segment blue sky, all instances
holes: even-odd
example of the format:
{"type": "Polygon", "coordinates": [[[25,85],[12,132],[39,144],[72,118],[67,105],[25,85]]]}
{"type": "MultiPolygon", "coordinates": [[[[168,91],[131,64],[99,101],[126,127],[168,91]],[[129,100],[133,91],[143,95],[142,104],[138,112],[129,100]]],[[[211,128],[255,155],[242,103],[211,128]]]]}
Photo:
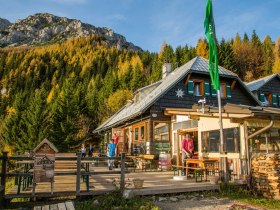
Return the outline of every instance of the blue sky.
{"type": "MultiPolygon", "coordinates": [[[[199,38],[204,36],[204,31],[203,24],[205,12],[206,0],[0,0],[0,17],[5,18],[13,22],[18,19],[22,19],[35,13],[42,12],[47,12],[56,15],[80,20],[87,23],[100,27],[108,27],[113,29],[117,33],[124,35],[127,40],[139,46],[143,49],[155,52],[158,52],[164,40],[175,48],[179,45],[187,45],[195,46],[199,38]]],[[[216,35],[219,40],[223,37],[227,39],[234,37],[237,32],[242,35],[247,32],[250,37],[254,28],[262,40],[268,34],[275,41],[280,34],[280,16],[279,12],[280,4],[280,0],[213,0],[214,14],[216,29],[216,35]]]]}

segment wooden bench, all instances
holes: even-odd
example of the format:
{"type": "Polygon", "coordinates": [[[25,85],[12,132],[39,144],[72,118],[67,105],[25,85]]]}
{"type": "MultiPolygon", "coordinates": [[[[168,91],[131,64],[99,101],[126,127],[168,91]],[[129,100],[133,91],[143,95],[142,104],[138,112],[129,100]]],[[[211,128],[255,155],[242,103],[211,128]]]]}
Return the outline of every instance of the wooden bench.
{"type": "Polygon", "coordinates": [[[128,157],[125,161],[125,169],[128,171],[129,168],[132,168],[134,171],[134,173],[137,165],[136,162],[136,160],[137,159],[128,157]]]}
{"type": "Polygon", "coordinates": [[[179,169],[183,170],[186,169],[194,169],[194,171],[193,175],[195,179],[196,182],[202,182],[203,172],[204,169],[200,167],[186,167],[182,166],[172,165],[172,169],[174,173],[174,177],[175,176],[175,172],[177,171],[177,175],[179,175],[179,169]]]}
{"type": "Polygon", "coordinates": [[[146,172],[147,168],[152,169],[152,168],[156,169],[156,165],[157,161],[155,159],[155,155],[154,155],[144,154],[146,155],[142,155],[141,159],[142,163],[142,170],[145,170],[146,172]]]}

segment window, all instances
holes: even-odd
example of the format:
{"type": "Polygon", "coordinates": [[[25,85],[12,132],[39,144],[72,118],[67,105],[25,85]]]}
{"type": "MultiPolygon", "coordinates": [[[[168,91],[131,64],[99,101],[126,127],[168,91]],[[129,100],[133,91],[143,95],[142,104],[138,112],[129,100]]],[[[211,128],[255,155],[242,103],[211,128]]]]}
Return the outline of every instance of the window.
{"type": "Polygon", "coordinates": [[[196,96],[200,96],[204,95],[204,90],[203,81],[199,80],[195,80],[197,81],[194,81],[194,95],[196,96]]]}
{"type": "Polygon", "coordinates": [[[273,98],[275,99],[273,100],[277,100],[276,95],[273,97],[272,98],[272,94],[270,93],[260,93],[259,95],[259,99],[262,103],[262,104],[267,106],[272,105],[273,98]]]}
{"type": "MultiPolygon", "coordinates": [[[[252,139],[249,141],[250,151],[252,151],[254,153],[266,152],[275,153],[275,152],[279,153],[280,151],[280,129],[278,128],[271,128],[270,130],[265,133],[262,133],[256,136],[252,139]]],[[[255,131],[262,129],[259,127],[248,127],[248,132],[250,133],[257,132],[255,131]]]]}
{"type": "Polygon", "coordinates": [[[146,136],[145,129],[146,131],[145,127],[145,124],[142,123],[141,125],[136,125],[134,128],[134,141],[144,141],[146,140],[146,136]]]}
{"type": "MultiPolygon", "coordinates": [[[[208,131],[202,132],[202,151],[205,152],[219,152],[220,142],[220,131],[218,130],[211,130],[213,131],[208,131]]],[[[228,152],[238,153],[240,150],[240,145],[239,128],[227,128],[229,129],[224,129],[224,138],[225,150],[228,152]]]]}
{"type": "Polygon", "coordinates": [[[144,140],[145,132],[144,126],[141,126],[140,128],[140,132],[141,140],[144,140]]]}
{"type": "Polygon", "coordinates": [[[154,123],[154,141],[169,141],[169,123],[165,122],[158,122],[154,123]]]}
{"type": "Polygon", "coordinates": [[[137,141],[138,141],[139,137],[138,139],[139,132],[139,128],[135,128],[134,133],[134,140],[137,141]]]}

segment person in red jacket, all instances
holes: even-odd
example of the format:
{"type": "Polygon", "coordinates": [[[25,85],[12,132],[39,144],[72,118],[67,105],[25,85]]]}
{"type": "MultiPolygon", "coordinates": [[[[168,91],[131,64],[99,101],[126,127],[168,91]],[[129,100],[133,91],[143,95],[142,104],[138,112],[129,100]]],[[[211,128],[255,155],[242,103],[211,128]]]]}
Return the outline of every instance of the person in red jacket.
{"type": "Polygon", "coordinates": [[[183,135],[182,146],[181,144],[182,158],[182,166],[184,166],[184,159],[187,158],[192,158],[194,149],[193,138],[192,140],[189,134],[185,134],[187,135],[183,135]]]}
{"type": "Polygon", "coordinates": [[[118,154],[118,150],[119,136],[115,133],[114,132],[113,139],[114,143],[116,146],[116,157],[118,154]]]}

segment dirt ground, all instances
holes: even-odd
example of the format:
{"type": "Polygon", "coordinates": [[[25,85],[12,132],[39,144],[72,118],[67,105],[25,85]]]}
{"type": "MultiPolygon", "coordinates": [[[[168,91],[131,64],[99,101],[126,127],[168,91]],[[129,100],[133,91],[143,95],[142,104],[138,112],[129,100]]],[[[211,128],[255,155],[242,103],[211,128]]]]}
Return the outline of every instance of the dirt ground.
{"type": "Polygon", "coordinates": [[[207,197],[209,198],[203,198],[199,199],[195,198],[189,199],[180,200],[175,202],[169,200],[165,201],[155,201],[155,204],[159,206],[162,210],[265,210],[262,208],[258,208],[250,206],[243,204],[237,203],[226,198],[207,197]]]}

